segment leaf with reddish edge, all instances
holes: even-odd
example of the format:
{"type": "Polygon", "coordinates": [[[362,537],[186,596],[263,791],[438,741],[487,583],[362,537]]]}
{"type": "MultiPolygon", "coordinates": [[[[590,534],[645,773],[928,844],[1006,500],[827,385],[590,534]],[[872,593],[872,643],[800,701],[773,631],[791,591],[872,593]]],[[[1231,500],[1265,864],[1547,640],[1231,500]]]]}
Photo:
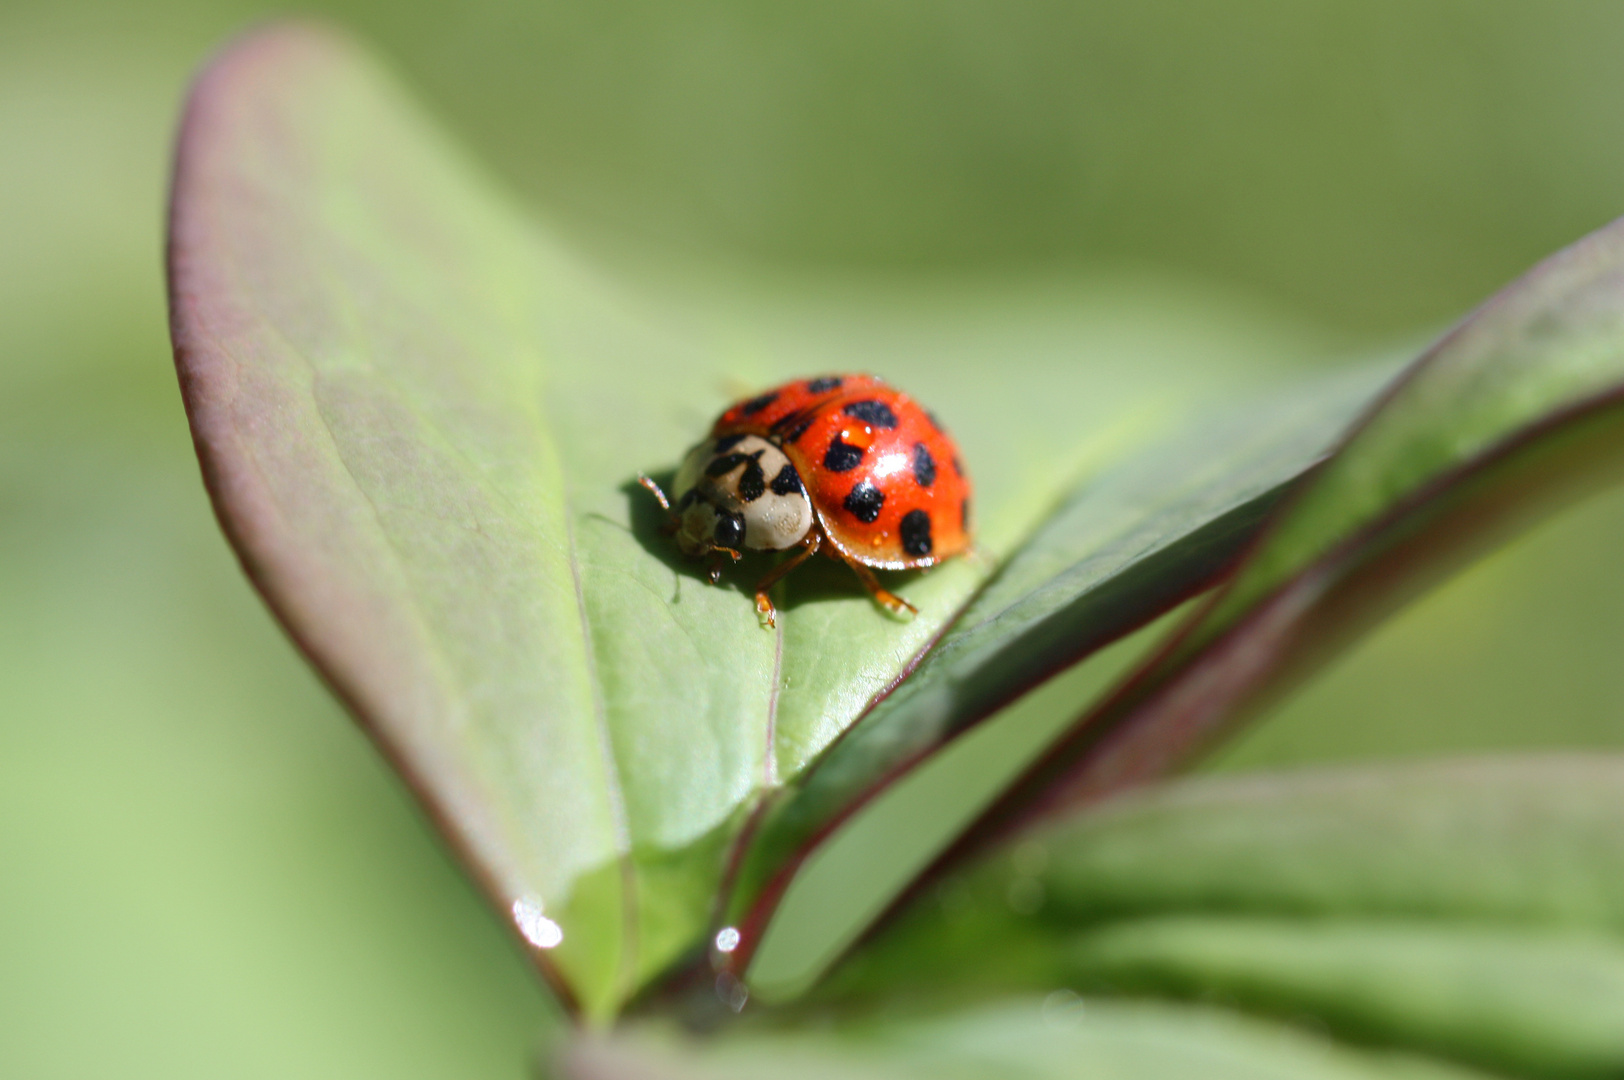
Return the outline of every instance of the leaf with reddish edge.
{"type": "Polygon", "coordinates": [[[1322,469],[1277,512],[1229,582],[1176,632],[1166,646],[1088,713],[936,863],[937,874],[1022,824],[1169,774],[1295,684],[1340,647],[1419,592],[1520,528],[1617,478],[1624,469],[1624,223],[1621,219],[1549,258],[1484,304],[1417,361],[1374,407],[1322,469]]]}
{"type": "Polygon", "coordinates": [[[198,80],[180,134],[171,216],[172,327],[183,393],[209,493],[248,574],[299,645],[401,770],[565,999],[598,1022],[703,932],[715,892],[720,851],[766,770],[777,640],[757,627],[746,596],[684,581],[624,488],[641,467],[667,460],[693,437],[686,417],[715,411],[713,367],[694,343],[653,325],[533,227],[422,118],[388,77],[344,38],[320,27],[288,26],[254,34],[227,50],[198,80]],[[660,369],[701,371],[700,390],[651,378],[660,369]],[[648,708],[648,688],[661,689],[660,709],[648,708]]]}
{"type": "MultiPolygon", "coordinates": [[[[706,940],[731,846],[763,791],[795,777],[935,640],[987,573],[982,565],[959,559],[907,583],[921,615],[905,623],[886,618],[845,578],[836,590],[793,582],[775,635],[758,627],[746,586],[709,589],[658,534],[660,517],[633,481],[639,471],[674,462],[721,406],[729,352],[612,288],[523,215],[427,123],[390,79],[343,37],[309,25],[263,30],[229,49],[198,80],[179,137],[170,231],[172,325],[182,389],[207,487],[248,574],[292,636],[403,773],[561,992],[589,1021],[602,1022],[706,940]]],[[[929,398],[976,451],[984,543],[1022,535],[1068,473],[1095,422],[1118,406],[1086,364],[1046,373],[1051,400],[1068,403],[1066,421],[1008,437],[1044,403],[987,401],[982,358],[932,366],[929,398]]]]}

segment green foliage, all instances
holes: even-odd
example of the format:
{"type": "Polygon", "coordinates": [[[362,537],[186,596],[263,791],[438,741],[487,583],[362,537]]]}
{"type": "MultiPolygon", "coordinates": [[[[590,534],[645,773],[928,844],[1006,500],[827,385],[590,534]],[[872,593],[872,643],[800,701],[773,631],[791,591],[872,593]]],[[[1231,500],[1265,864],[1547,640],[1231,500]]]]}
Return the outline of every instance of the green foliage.
{"type": "MultiPolygon", "coordinates": [[[[1465,555],[1613,474],[1624,428],[1624,242],[1616,225],[1557,255],[1487,304],[1381,395],[1327,458],[1327,449],[1375,387],[1380,367],[1227,410],[1212,403],[1088,439],[1062,424],[1048,447],[1021,437],[1042,403],[972,366],[934,362],[911,384],[959,424],[982,486],[983,553],[905,583],[922,615],[897,624],[827,574],[795,581],[776,632],[757,626],[747,588],[708,589],[674,556],[633,476],[667,466],[716,406],[729,369],[712,340],[600,278],[472,171],[354,46],[324,30],[294,25],[249,37],[212,66],[193,93],[181,134],[171,228],[171,308],[182,387],[209,493],[250,577],[293,636],[403,771],[578,1017],[603,1027],[631,1001],[710,1025],[747,1003],[748,962],[790,878],[849,814],[897,776],[1043,681],[1225,580],[1137,672],[1069,728],[938,865],[933,886],[813,998],[704,1048],[648,1025],[619,1040],[566,1042],[554,1059],[567,1076],[758,1075],[763,1069],[887,1076],[1070,1075],[1082,1062],[1107,1075],[1446,1076],[1456,1065],[1336,1047],[1341,1037],[1530,1076],[1608,1076],[1624,1064],[1610,851],[1616,766],[1602,759],[1179,788],[1076,817],[977,863],[966,857],[1028,821],[1160,776],[1465,555]],[[1316,1019],[1328,1034],[1295,1034],[1220,1010],[1099,1003],[1075,993],[1216,997],[1233,1009],[1316,1019]],[[768,1026],[877,1001],[965,1011],[796,1034],[768,1026]],[[710,953],[724,911],[744,935],[710,953]],[[1044,998],[987,1005],[985,998],[1061,987],[1044,998]]],[[[1093,380],[1060,368],[1041,393],[1065,409],[1093,380]]]]}
{"type": "Polygon", "coordinates": [[[1069,986],[1081,991],[1218,1000],[1287,1019],[1310,1016],[1355,1041],[1427,1051],[1515,1076],[1614,1076],[1624,1064],[1624,953],[1616,935],[1623,924],[1624,762],[1615,756],[1573,754],[1190,781],[1118,800],[1092,813],[1047,827],[939,887],[838,971],[818,999],[839,1008],[910,997],[953,1003],[987,994],[1069,986]]]}
{"type": "MultiPolygon", "coordinates": [[[[1023,456],[1041,461],[1083,430],[1138,437],[1145,396],[1244,397],[1259,378],[1434,328],[1539,257],[1620,212],[1618,10],[1592,3],[1131,5],[833,5],[789,16],[734,1],[675,6],[632,0],[593,5],[472,0],[455,10],[403,0],[312,0],[379,47],[458,135],[597,259],[606,228],[630,230],[622,267],[660,272],[645,243],[661,242],[730,275],[687,294],[672,323],[707,332],[716,367],[751,385],[837,357],[934,388],[938,368],[976,365],[1027,386],[1058,372],[1087,392],[1021,403],[1023,456]]],[[[282,9],[261,0],[20,1],[0,17],[0,716],[0,1074],[26,1076],[306,1076],[516,1076],[548,998],[399,787],[246,588],[203,495],[176,393],[161,300],[162,207],[177,108],[196,65],[229,34],[282,9]]],[[[1501,748],[1618,745],[1624,585],[1615,560],[1624,502],[1612,495],[1503,550],[1415,605],[1231,745],[1223,768],[1501,748]]],[[[894,880],[985,791],[981,767],[1062,726],[1104,677],[1091,661],[952,745],[949,756],[889,791],[799,877],[773,933],[786,942],[883,877],[894,880]]],[[[685,417],[679,442],[708,417],[685,417]]]]}

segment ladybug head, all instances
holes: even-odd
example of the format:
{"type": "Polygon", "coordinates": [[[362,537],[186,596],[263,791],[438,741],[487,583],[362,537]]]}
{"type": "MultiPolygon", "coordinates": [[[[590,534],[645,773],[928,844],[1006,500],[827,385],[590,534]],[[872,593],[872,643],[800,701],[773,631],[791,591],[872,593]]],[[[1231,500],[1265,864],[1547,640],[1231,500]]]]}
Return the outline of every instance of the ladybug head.
{"type": "Polygon", "coordinates": [[[746,529],[743,514],[718,507],[703,497],[698,490],[690,489],[675,508],[676,531],[675,536],[679,548],[687,558],[701,558],[718,548],[739,553],[744,545],[746,529]]]}

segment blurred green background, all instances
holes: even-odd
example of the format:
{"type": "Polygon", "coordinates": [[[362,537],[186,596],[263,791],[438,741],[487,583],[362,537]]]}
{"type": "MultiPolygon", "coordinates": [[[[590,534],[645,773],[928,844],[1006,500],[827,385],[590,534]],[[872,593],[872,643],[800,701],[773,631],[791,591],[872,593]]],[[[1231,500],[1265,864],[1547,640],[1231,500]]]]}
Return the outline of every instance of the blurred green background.
{"type": "MultiPolygon", "coordinates": [[[[1421,2],[834,2],[796,9],[734,2],[426,3],[353,0],[314,6],[375,43],[479,157],[595,258],[736,322],[753,349],[795,351],[795,326],[855,326],[869,340],[971,340],[1009,376],[1032,343],[1081,363],[1252,379],[1419,340],[1544,254],[1624,211],[1624,6],[1606,3],[1421,2]],[[769,318],[750,324],[730,283],[745,281],[769,318]]],[[[219,537],[198,481],[168,355],[161,278],[161,212],[169,140],[188,74],[224,37],[277,10],[255,2],[10,2],[0,8],[0,1076],[517,1077],[551,1014],[545,995],[395,782],[265,616],[219,537]]],[[[1221,757],[1218,768],[1503,747],[1624,743],[1624,568],[1617,565],[1624,497],[1607,496],[1529,536],[1414,608],[1221,757]]]]}

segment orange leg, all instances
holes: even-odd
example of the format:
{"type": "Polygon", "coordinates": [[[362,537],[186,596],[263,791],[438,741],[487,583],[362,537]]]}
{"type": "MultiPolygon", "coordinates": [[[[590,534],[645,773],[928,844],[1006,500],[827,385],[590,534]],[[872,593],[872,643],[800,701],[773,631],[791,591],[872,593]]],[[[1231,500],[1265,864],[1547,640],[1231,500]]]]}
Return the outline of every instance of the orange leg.
{"type": "Polygon", "coordinates": [[[818,551],[821,543],[821,535],[814,530],[799,544],[799,550],[768,572],[757,585],[755,597],[758,614],[765,622],[767,628],[776,627],[776,610],[768,595],[770,588],[791,571],[818,551]]]}
{"type": "Polygon", "coordinates": [[[918,613],[917,609],[907,601],[883,588],[868,567],[847,557],[843,553],[838,556],[853,570],[863,585],[870,593],[874,600],[895,615],[901,616],[905,611],[914,615],[918,613]]]}
{"type": "Polygon", "coordinates": [[[732,549],[712,546],[710,550],[710,564],[707,571],[708,580],[713,586],[719,583],[722,571],[721,556],[727,556],[736,564],[742,557],[741,553],[732,549]]]}

